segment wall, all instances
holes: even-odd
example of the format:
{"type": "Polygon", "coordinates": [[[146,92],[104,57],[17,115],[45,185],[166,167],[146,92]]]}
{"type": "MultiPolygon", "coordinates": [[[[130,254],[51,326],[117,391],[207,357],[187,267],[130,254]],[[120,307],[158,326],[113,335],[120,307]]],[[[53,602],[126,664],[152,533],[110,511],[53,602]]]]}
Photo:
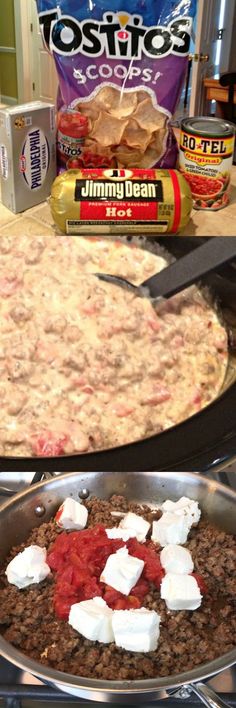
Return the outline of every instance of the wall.
{"type": "Polygon", "coordinates": [[[0,102],[13,103],[17,103],[17,78],[16,55],[15,27],[14,18],[14,0],[0,0],[0,102]]]}
{"type": "Polygon", "coordinates": [[[228,71],[235,71],[236,73],[236,54],[235,47],[236,27],[236,2],[235,4],[234,18],[233,25],[232,38],[230,55],[228,71]]]}

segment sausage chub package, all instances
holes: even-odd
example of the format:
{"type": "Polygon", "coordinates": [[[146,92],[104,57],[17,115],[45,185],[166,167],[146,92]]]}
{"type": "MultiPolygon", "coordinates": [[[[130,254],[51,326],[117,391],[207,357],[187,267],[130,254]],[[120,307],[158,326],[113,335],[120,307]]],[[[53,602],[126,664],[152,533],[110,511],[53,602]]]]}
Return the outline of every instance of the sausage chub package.
{"type": "Polygon", "coordinates": [[[37,0],[40,26],[45,44],[54,57],[59,78],[58,123],[58,157],[60,170],[74,168],[102,168],[109,167],[146,169],[152,167],[175,168],[178,154],[177,143],[170,125],[170,121],[175,111],[182,90],[187,68],[193,18],[195,13],[196,0],[97,0],[93,3],[89,0],[37,0]]]}
{"type": "Polygon", "coordinates": [[[190,188],[183,176],[175,170],[126,170],[112,169],[98,170],[70,170],[57,177],[53,185],[50,200],[51,211],[55,222],[61,231],[68,234],[84,234],[93,232],[95,234],[150,234],[176,233],[188,223],[192,207],[192,200],[190,188]]]}

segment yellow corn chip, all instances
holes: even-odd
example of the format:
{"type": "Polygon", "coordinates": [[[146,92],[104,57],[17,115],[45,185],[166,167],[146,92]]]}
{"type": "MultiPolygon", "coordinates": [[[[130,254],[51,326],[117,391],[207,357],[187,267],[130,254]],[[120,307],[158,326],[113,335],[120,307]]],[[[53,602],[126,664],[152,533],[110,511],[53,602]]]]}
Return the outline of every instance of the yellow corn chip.
{"type": "Polygon", "coordinates": [[[113,116],[111,116],[106,112],[102,113],[102,111],[94,122],[92,131],[89,136],[95,138],[98,143],[103,147],[120,144],[124,130],[127,125],[128,121],[126,120],[121,120],[113,116]]]}
{"type": "Polygon", "coordinates": [[[154,108],[152,103],[151,98],[147,98],[140,103],[139,103],[132,117],[139,123],[140,127],[145,129],[151,133],[155,131],[158,127],[163,127],[167,119],[165,114],[161,112],[154,108]]]}
{"type": "Polygon", "coordinates": [[[168,135],[168,131],[166,127],[159,129],[152,134],[152,139],[150,143],[150,147],[156,150],[157,159],[160,157],[164,150],[166,145],[166,140],[168,135]]]}
{"type": "Polygon", "coordinates": [[[153,106],[151,97],[146,90],[130,91],[122,91],[119,87],[103,86],[94,97],[88,101],[78,103],[76,108],[89,118],[89,134],[84,143],[84,148],[95,155],[107,157],[120,167],[134,167],[147,168],[154,165],[162,154],[165,148],[167,133],[167,116],[153,106]]]}
{"type": "Polygon", "coordinates": [[[150,134],[145,130],[141,128],[135,120],[131,119],[130,118],[129,122],[124,131],[122,139],[122,143],[126,143],[128,146],[136,148],[136,147],[140,148],[140,151],[145,152],[146,149],[152,138],[152,134],[150,134]]]}

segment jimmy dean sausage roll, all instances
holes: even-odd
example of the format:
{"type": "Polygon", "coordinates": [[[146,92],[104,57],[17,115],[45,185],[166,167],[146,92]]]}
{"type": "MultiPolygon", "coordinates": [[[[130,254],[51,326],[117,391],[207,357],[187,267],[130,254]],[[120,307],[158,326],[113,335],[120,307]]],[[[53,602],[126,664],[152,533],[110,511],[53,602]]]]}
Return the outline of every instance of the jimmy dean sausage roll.
{"type": "Polygon", "coordinates": [[[91,233],[91,226],[93,233],[113,234],[122,233],[175,233],[186,226],[189,220],[192,207],[192,200],[190,188],[182,175],[177,170],[99,169],[90,170],[70,170],[57,177],[52,187],[50,202],[52,215],[57,226],[65,233],[70,234],[91,233]]]}

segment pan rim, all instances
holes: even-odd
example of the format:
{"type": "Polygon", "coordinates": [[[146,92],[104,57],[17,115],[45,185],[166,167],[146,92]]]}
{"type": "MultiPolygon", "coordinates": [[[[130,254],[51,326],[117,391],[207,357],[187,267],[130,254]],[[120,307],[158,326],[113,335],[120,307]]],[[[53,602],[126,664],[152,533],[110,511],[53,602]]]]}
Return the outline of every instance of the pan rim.
{"type": "MultiPolygon", "coordinates": [[[[28,657],[7,641],[0,634],[0,652],[6,659],[14,662],[18,666],[47,682],[84,691],[95,691],[100,694],[127,695],[136,695],[147,694],[162,690],[173,688],[197,681],[206,679],[232,666],[236,661],[236,648],[212,661],[206,662],[193,670],[167,677],[129,681],[112,681],[80,677],[47,667],[47,671],[42,671],[42,664],[28,657]]],[[[236,491],[218,482],[207,479],[201,474],[197,475],[193,472],[157,471],[148,471],[145,476],[152,477],[157,475],[161,480],[179,477],[186,475],[189,481],[193,482],[196,487],[202,484],[210,490],[226,495],[236,506],[236,491]]],[[[26,498],[32,496],[43,488],[48,490],[55,485],[56,481],[65,481],[76,476],[83,477],[84,471],[67,473],[37,483],[18,493],[12,498],[3,503],[0,508],[0,520],[2,513],[15,504],[21,503],[26,498]]],[[[102,475],[108,475],[112,472],[102,471],[96,473],[102,475]]],[[[135,474],[143,476],[142,470],[137,470],[135,474]]]]}
{"type": "MultiPolygon", "coordinates": [[[[146,448],[160,441],[167,441],[167,436],[171,437],[183,432],[195,434],[196,437],[205,425],[209,433],[214,435],[214,440],[209,441],[209,451],[213,448],[218,441],[218,429],[215,431],[215,425],[218,421],[217,416],[217,409],[220,408],[221,424],[224,419],[225,414],[229,412],[227,404],[231,403],[231,410],[234,410],[236,406],[236,380],[213,401],[201,410],[195,413],[185,420],[159,433],[140,440],[133,441],[119,446],[98,450],[80,454],[76,453],[64,455],[47,457],[43,456],[30,457],[16,456],[0,456],[0,471],[37,471],[42,465],[50,470],[59,468],[63,465],[70,466],[70,462],[76,462],[80,468],[84,464],[86,458],[86,469],[96,470],[104,468],[104,463],[99,464],[94,467],[92,462],[102,460],[104,456],[115,454],[120,455],[124,455],[132,450],[141,446],[146,448]]],[[[232,426],[231,430],[227,428],[221,439],[222,445],[226,434],[227,440],[231,437],[236,437],[236,426],[232,418],[232,426]]],[[[187,460],[191,461],[191,457],[188,456],[182,458],[183,463],[187,460]]],[[[181,460],[177,460],[177,464],[180,464],[181,460]]],[[[199,454],[203,451],[200,448],[199,454]]],[[[236,453],[236,443],[235,445],[235,455],[236,453]]]]}
{"type": "MultiPolygon", "coordinates": [[[[213,451],[219,442],[219,438],[221,434],[221,446],[230,439],[235,439],[235,457],[236,455],[236,423],[234,424],[232,414],[229,424],[224,424],[229,415],[229,410],[234,411],[236,407],[236,380],[225,389],[221,391],[217,397],[201,410],[175,425],[159,433],[155,433],[147,438],[132,441],[118,446],[84,452],[45,457],[41,456],[28,456],[0,455],[0,471],[37,471],[43,467],[47,466],[48,470],[64,472],[68,468],[76,471],[77,466],[86,470],[109,469],[112,463],[110,458],[116,455],[119,459],[119,464],[123,464],[127,455],[131,458],[137,453],[137,462],[134,469],[139,465],[139,451],[143,449],[145,458],[151,460],[142,469],[153,469],[152,458],[152,452],[156,448],[160,449],[166,452],[167,460],[160,461],[160,469],[170,469],[176,465],[180,470],[180,465],[184,464],[187,471],[186,464],[204,453],[213,451]],[[174,445],[175,449],[177,442],[181,448],[181,439],[186,442],[186,437],[190,436],[195,440],[202,437],[204,429],[208,429],[209,445],[204,441],[204,447],[198,445],[197,449],[178,455],[178,459],[171,459],[170,455],[174,445]],[[218,410],[220,418],[220,426],[218,418],[218,410]]],[[[176,237],[168,236],[148,240],[148,250],[152,251],[156,242],[162,247],[162,251],[169,255],[171,259],[176,257],[172,252],[172,248],[176,246],[176,237]]],[[[198,238],[189,237],[190,248],[200,245],[209,239],[208,237],[198,238]]],[[[138,237],[141,248],[145,247],[144,243],[147,239],[145,235],[138,237]]],[[[213,296],[218,311],[218,295],[216,291],[213,296]]],[[[203,284],[210,294],[212,285],[203,284]]],[[[180,246],[186,247],[186,240],[180,246]]],[[[228,282],[228,275],[222,277],[228,282]]],[[[228,264],[228,269],[232,269],[232,264],[228,264]]],[[[118,469],[117,465],[113,465],[114,469],[118,469]]],[[[224,451],[221,457],[224,461],[224,451]]],[[[116,240],[114,236],[110,240],[116,240]]]]}

